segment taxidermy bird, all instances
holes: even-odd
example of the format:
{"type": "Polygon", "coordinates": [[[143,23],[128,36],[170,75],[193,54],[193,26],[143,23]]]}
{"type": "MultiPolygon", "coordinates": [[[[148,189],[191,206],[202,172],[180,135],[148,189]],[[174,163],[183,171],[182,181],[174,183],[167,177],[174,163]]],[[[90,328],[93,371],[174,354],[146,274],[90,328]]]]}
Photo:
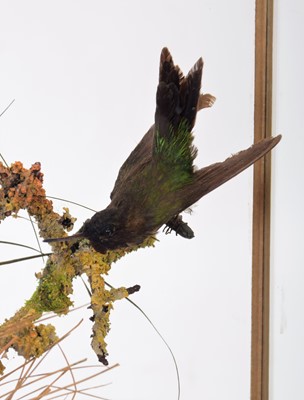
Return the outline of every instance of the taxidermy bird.
{"type": "Polygon", "coordinates": [[[210,165],[201,169],[195,169],[193,164],[197,151],[193,144],[193,129],[197,113],[201,109],[212,105],[215,98],[208,94],[200,94],[203,63],[201,57],[185,77],[179,67],[175,65],[168,49],[164,48],[161,53],[160,62],[159,80],[156,97],[156,108],[154,124],[145,135],[121,167],[111,195],[111,201],[107,208],[97,213],[83,224],[82,228],[72,236],[61,238],[51,238],[44,241],[51,242],[74,240],[84,238],[88,239],[95,250],[101,253],[142,243],[148,237],[155,234],[164,225],[168,232],[172,230],[186,238],[192,238],[194,234],[190,227],[182,219],[180,213],[189,208],[201,198],[244,170],[272,149],[280,141],[281,136],[265,139],[221,162],[210,165]]]}

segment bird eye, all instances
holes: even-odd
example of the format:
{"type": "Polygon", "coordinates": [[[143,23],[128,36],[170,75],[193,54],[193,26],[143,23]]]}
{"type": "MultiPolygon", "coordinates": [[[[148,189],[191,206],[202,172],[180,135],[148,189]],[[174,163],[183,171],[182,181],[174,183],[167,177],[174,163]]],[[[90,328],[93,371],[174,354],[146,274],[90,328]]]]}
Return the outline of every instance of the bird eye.
{"type": "Polygon", "coordinates": [[[104,235],[109,237],[112,236],[115,230],[116,229],[112,226],[107,226],[104,230],[104,235]]]}

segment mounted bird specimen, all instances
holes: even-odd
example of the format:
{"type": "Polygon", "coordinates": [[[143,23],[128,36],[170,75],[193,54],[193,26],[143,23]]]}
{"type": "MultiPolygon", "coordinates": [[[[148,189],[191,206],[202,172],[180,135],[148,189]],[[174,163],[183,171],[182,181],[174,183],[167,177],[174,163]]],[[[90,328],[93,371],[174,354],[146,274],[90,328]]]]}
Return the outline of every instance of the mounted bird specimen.
{"type": "Polygon", "coordinates": [[[194,233],[187,223],[182,220],[181,213],[207,194],[240,173],[266,154],[280,141],[281,136],[267,138],[236,154],[225,160],[200,169],[195,169],[193,163],[198,151],[193,144],[193,129],[197,113],[200,109],[212,106],[216,98],[208,94],[200,94],[203,63],[201,57],[185,77],[179,67],[175,65],[168,49],[164,48],[161,52],[159,78],[156,97],[156,108],[154,124],[145,135],[121,167],[111,195],[111,201],[107,208],[97,213],[83,224],[82,228],[73,236],[61,238],[49,238],[44,241],[49,242],[88,239],[95,250],[101,253],[140,244],[148,237],[155,234],[163,226],[169,231],[173,230],[178,234],[186,238],[192,238],[194,233]]]}

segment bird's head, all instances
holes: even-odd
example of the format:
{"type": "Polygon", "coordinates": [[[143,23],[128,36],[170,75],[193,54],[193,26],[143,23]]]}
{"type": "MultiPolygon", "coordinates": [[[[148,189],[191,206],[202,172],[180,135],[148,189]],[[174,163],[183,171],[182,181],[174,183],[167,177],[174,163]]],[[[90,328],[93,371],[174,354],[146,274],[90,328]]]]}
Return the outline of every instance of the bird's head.
{"type": "Polygon", "coordinates": [[[89,239],[91,243],[95,250],[104,253],[108,250],[111,250],[117,248],[117,243],[119,240],[119,232],[121,232],[121,222],[116,211],[107,207],[106,209],[96,213],[92,218],[86,221],[79,232],[87,239],[89,239]]]}

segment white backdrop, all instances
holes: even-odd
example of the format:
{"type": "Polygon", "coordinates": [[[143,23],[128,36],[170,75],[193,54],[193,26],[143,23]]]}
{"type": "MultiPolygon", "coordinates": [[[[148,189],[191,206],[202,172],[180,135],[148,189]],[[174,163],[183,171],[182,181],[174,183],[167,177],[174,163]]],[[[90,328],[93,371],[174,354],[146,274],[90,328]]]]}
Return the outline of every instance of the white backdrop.
{"type": "MultiPolygon", "coordinates": [[[[107,204],[119,167],[153,122],[160,50],[164,46],[169,46],[175,60],[186,73],[201,55],[205,62],[202,90],[216,95],[217,99],[213,109],[200,112],[195,129],[199,155],[195,163],[200,166],[221,160],[253,142],[254,1],[231,0],[145,1],[27,1],[1,1],[0,20],[0,111],[15,97],[15,103],[0,120],[0,151],[9,163],[19,159],[28,167],[36,161],[41,161],[47,194],[79,202],[97,210],[104,208],[107,204]]],[[[141,284],[141,291],[132,297],[150,317],[171,346],[177,360],[181,377],[182,398],[223,399],[243,400],[249,398],[250,357],[252,168],[201,200],[192,214],[185,217],[195,232],[195,239],[188,241],[179,237],[158,235],[160,241],[154,249],[146,249],[130,255],[114,265],[108,279],[114,286],[141,284]]],[[[110,363],[120,362],[120,367],[101,378],[101,382],[113,382],[110,386],[98,390],[96,394],[116,400],[176,399],[176,377],[171,357],[161,341],[141,314],[126,302],[116,303],[112,316],[112,329],[107,339],[110,363]]],[[[34,274],[43,267],[43,262],[39,260],[0,268],[0,320],[8,317],[29,298],[36,285],[34,274]]],[[[82,317],[86,320],[63,347],[71,362],[87,356],[92,364],[96,359],[90,347],[90,311],[83,310],[55,321],[61,334],[82,317]]],[[[0,227],[0,238],[37,246],[30,225],[25,221],[6,220],[0,227]]],[[[78,219],[75,232],[91,214],[87,211],[64,202],[55,201],[58,212],[66,205],[78,219]]],[[[25,251],[1,245],[1,260],[29,254],[25,251]]],[[[85,304],[89,299],[80,281],[75,283],[75,304],[85,304]]]]}

